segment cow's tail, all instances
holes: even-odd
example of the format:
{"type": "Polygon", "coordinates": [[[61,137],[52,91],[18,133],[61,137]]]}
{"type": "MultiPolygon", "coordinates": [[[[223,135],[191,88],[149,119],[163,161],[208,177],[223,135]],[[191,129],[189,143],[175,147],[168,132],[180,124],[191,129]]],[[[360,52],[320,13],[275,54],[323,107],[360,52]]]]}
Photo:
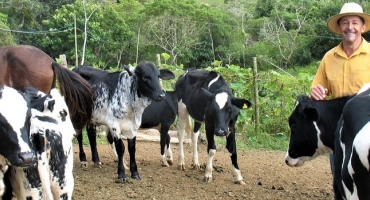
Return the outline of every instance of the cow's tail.
{"type": "Polygon", "coordinates": [[[187,135],[191,135],[193,132],[193,127],[191,122],[191,118],[190,115],[189,115],[186,120],[185,131],[187,134],[187,135]]]}
{"type": "Polygon", "coordinates": [[[78,74],[66,68],[55,62],[52,62],[52,68],[55,75],[54,79],[57,79],[57,83],[61,93],[64,97],[70,113],[73,125],[76,130],[82,130],[91,117],[92,113],[93,100],[92,97],[93,95],[92,90],[88,82],[84,79],[78,74]]]}

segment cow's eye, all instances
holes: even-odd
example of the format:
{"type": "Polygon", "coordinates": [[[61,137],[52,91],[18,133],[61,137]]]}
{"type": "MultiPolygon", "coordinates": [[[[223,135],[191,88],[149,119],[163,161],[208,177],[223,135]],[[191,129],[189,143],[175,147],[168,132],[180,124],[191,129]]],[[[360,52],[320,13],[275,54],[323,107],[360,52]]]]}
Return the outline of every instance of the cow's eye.
{"type": "Polygon", "coordinates": [[[143,81],[147,81],[151,78],[147,76],[143,76],[142,79],[143,81]]]}

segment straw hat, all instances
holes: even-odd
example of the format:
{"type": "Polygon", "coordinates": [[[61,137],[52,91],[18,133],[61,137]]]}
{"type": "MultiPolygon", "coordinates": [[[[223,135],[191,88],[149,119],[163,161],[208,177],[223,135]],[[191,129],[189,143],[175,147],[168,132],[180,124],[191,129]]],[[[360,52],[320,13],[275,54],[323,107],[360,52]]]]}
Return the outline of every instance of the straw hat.
{"type": "Polygon", "coordinates": [[[341,9],[340,13],[332,17],[328,20],[327,25],[328,29],[332,31],[333,33],[340,34],[340,33],[337,29],[337,23],[338,21],[341,17],[353,15],[358,16],[363,18],[366,26],[366,28],[364,32],[366,32],[370,30],[370,15],[363,12],[362,6],[358,4],[353,2],[349,2],[351,3],[345,3],[341,9]]]}

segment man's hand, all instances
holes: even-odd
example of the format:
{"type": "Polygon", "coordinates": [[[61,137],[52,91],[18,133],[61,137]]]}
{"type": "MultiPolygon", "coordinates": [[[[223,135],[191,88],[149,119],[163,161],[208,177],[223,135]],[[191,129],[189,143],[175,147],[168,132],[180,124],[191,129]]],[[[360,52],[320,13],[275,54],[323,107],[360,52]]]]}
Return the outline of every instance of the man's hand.
{"type": "Polygon", "coordinates": [[[328,91],[328,89],[323,87],[324,86],[318,85],[314,87],[313,87],[311,91],[311,98],[315,100],[322,100],[326,99],[328,91]]]}

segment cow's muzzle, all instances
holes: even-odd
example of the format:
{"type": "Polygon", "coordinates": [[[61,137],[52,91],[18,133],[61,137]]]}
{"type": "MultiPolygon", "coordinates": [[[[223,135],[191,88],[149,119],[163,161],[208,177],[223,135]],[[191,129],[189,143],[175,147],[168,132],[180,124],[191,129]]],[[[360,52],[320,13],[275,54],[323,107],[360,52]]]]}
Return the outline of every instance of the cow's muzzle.
{"type": "Polygon", "coordinates": [[[215,135],[217,136],[224,137],[222,136],[227,136],[228,135],[228,131],[222,130],[223,129],[219,129],[215,131],[215,135]]]}
{"type": "Polygon", "coordinates": [[[36,152],[22,152],[20,153],[19,153],[17,158],[16,158],[12,161],[11,159],[10,161],[11,165],[19,167],[25,167],[34,166],[36,163],[37,159],[35,153],[36,152]]]}

